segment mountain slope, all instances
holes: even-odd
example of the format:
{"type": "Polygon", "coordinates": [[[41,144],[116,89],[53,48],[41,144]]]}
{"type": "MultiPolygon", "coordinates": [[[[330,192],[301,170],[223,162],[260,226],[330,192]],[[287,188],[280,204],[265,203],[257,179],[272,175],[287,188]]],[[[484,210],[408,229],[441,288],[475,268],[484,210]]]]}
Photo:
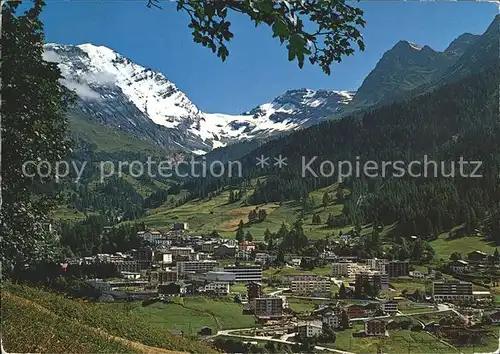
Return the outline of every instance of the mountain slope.
{"type": "MultiPolygon", "coordinates": [[[[376,222],[385,225],[399,224],[401,235],[419,235],[425,239],[447,231],[458,225],[465,224],[472,228],[497,210],[500,204],[500,188],[498,181],[500,126],[498,119],[499,86],[499,66],[493,65],[480,72],[421,95],[375,109],[344,119],[319,125],[284,136],[264,144],[242,159],[243,170],[246,178],[262,177],[262,181],[256,185],[248,203],[255,205],[265,203],[293,201],[303,204],[307,193],[330,185],[338,181],[340,168],[337,161],[351,161],[352,177],[343,180],[342,186],[352,192],[343,198],[343,216],[335,223],[340,227],[347,225],[363,225],[376,222]],[[469,178],[459,175],[457,164],[461,157],[466,161],[482,161],[480,173],[484,178],[469,178]],[[410,162],[419,160],[420,164],[412,168],[412,173],[422,173],[424,154],[439,167],[445,164],[435,178],[409,175],[410,162]],[[282,168],[271,166],[262,169],[254,163],[261,154],[272,159],[281,155],[287,158],[287,165],[282,168]],[[384,162],[402,161],[403,175],[393,166],[384,162]],[[367,161],[377,162],[376,171],[363,169],[367,161]],[[448,177],[453,162],[455,162],[455,177],[448,177]],[[359,160],[359,173],[354,169],[359,160]]],[[[209,181],[190,183],[190,191],[195,196],[208,195],[213,188],[209,181]]],[[[466,173],[471,173],[473,169],[466,168],[466,173]]]]}
{"type": "Polygon", "coordinates": [[[117,309],[106,308],[96,303],[71,300],[60,295],[24,285],[8,284],[2,291],[2,301],[7,301],[7,308],[5,312],[2,305],[2,329],[8,329],[8,338],[4,338],[3,344],[12,352],[47,352],[56,353],[73,352],[78,353],[101,352],[126,352],[145,353],[149,352],[168,353],[192,352],[215,353],[214,349],[192,338],[186,338],[173,335],[158,325],[151,324],[137,316],[125,313],[117,309]],[[30,329],[36,330],[41,335],[32,337],[25,342],[20,342],[17,338],[23,333],[22,339],[27,339],[26,334],[31,334],[30,329]],[[45,333],[41,329],[38,322],[46,323],[45,333]]]}
{"type": "Polygon", "coordinates": [[[403,92],[412,90],[419,86],[432,82],[435,78],[440,76],[453,62],[454,58],[443,53],[435,51],[428,46],[421,47],[406,41],[399,41],[393,48],[385,53],[381,59],[363,82],[356,94],[354,100],[355,104],[361,106],[369,106],[389,99],[399,95],[403,92]]]}
{"type": "Polygon", "coordinates": [[[137,64],[106,47],[89,44],[73,45],[45,44],[45,60],[58,62],[63,76],[62,83],[77,94],[77,101],[74,110],[75,115],[90,122],[106,126],[136,135],[140,139],[148,141],[152,144],[175,151],[202,153],[239,141],[274,135],[312,125],[341,110],[352,99],[352,92],[302,89],[288,91],[274,100],[239,115],[233,115],[203,112],[180,90],[162,74],[137,64]]]}
{"type": "Polygon", "coordinates": [[[474,73],[477,72],[494,64],[498,65],[500,57],[500,15],[497,15],[484,34],[479,37],[471,43],[460,58],[446,71],[440,81],[449,82],[474,73]]]}
{"type": "Polygon", "coordinates": [[[499,59],[500,21],[500,15],[497,15],[483,35],[476,35],[468,33],[464,33],[451,42],[444,52],[438,52],[427,46],[421,46],[405,41],[400,41],[391,49],[385,53],[370,74],[366,77],[348,108],[350,112],[363,107],[384,104],[396,99],[402,99],[409,93],[424,92],[435,87],[448,83],[478,72],[484,68],[489,66],[499,59]]]}
{"type": "Polygon", "coordinates": [[[478,40],[482,36],[468,33],[464,33],[451,42],[449,46],[445,49],[444,54],[450,57],[459,58],[468,50],[470,46],[478,40]]]}

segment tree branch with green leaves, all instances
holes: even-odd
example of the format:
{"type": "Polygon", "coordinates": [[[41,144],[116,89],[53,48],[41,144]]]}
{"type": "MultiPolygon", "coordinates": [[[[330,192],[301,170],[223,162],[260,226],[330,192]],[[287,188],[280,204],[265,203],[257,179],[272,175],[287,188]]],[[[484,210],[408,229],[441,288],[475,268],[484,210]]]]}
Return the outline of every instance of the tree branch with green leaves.
{"type": "MultiPolygon", "coordinates": [[[[363,10],[346,4],[345,0],[205,0],[175,0],[178,11],[183,11],[189,15],[190,21],[188,27],[193,29],[193,40],[208,48],[225,62],[229,54],[227,44],[234,36],[231,30],[231,23],[228,19],[228,13],[232,12],[246,15],[257,26],[265,24],[272,28],[274,38],[278,38],[282,44],[286,45],[289,61],[297,60],[298,66],[302,69],[306,57],[312,65],[319,65],[326,74],[331,74],[331,66],[333,62],[341,62],[344,57],[354,54],[356,45],[362,52],[365,47],[360,28],[364,27],[363,10]]],[[[161,8],[158,0],[148,0],[147,6],[161,8]]]]}

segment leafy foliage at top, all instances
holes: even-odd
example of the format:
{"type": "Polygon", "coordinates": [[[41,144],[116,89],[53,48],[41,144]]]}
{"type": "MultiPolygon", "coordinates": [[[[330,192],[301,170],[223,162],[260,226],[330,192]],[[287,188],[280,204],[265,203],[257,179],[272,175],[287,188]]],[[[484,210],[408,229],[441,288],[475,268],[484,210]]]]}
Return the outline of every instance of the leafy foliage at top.
{"type": "MultiPolygon", "coordinates": [[[[345,4],[345,0],[320,1],[314,0],[210,0],[177,0],[177,10],[186,12],[191,20],[188,27],[193,29],[193,41],[211,49],[224,62],[229,54],[226,44],[234,37],[230,29],[231,23],[227,18],[230,11],[248,16],[255,26],[264,24],[272,28],[273,37],[279,38],[281,44],[286,44],[289,61],[297,60],[299,67],[303,67],[305,58],[308,57],[310,63],[319,65],[325,73],[330,74],[332,62],[341,62],[343,56],[353,55],[354,51],[352,44],[356,43],[360,50],[364,50],[365,45],[358,27],[362,27],[366,24],[362,17],[363,11],[358,8],[345,4]]],[[[148,7],[159,7],[159,0],[148,0],[148,7]]]]}

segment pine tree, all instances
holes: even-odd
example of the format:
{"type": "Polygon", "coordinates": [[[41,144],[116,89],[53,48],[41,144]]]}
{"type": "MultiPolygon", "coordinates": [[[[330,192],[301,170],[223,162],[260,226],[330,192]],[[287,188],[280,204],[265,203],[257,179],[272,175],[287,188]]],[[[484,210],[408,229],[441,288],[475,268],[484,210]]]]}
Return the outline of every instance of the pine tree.
{"type": "Polygon", "coordinates": [[[273,251],[274,247],[274,241],[272,237],[270,239],[269,237],[268,245],[267,247],[268,251],[273,251]]]}
{"type": "Polygon", "coordinates": [[[251,233],[249,232],[251,231],[247,231],[247,233],[245,235],[245,240],[250,242],[253,241],[253,237],[251,233]]]}
{"type": "Polygon", "coordinates": [[[330,200],[329,194],[326,192],[324,192],[322,200],[322,204],[324,208],[325,210],[326,208],[329,204],[330,200]]]}
{"type": "Polygon", "coordinates": [[[264,233],[264,241],[269,242],[271,239],[272,241],[272,235],[269,229],[267,227],[264,233]]]}
{"type": "Polygon", "coordinates": [[[348,329],[349,327],[349,318],[346,311],[344,310],[343,309],[341,316],[341,328],[344,329],[348,329]]]}
{"type": "Polygon", "coordinates": [[[258,218],[259,222],[262,222],[266,220],[267,216],[267,211],[264,209],[260,209],[258,213],[258,218]]]}
{"type": "Polygon", "coordinates": [[[257,216],[257,211],[254,209],[249,212],[248,219],[249,219],[249,223],[253,223],[257,221],[258,215],[257,216]]]}
{"type": "Polygon", "coordinates": [[[245,238],[245,234],[243,228],[238,228],[236,232],[236,236],[235,237],[238,242],[243,242],[245,238]]]}
{"type": "Polygon", "coordinates": [[[243,220],[240,219],[239,223],[237,228],[239,229],[243,229],[244,228],[244,224],[243,220]]]}
{"type": "Polygon", "coordinates": [[[339,288],[339,294],[338,292],[339,298],[340,299],[346,299],[347,297],[347,295],[344,283],[342,282],[339,288]]]}

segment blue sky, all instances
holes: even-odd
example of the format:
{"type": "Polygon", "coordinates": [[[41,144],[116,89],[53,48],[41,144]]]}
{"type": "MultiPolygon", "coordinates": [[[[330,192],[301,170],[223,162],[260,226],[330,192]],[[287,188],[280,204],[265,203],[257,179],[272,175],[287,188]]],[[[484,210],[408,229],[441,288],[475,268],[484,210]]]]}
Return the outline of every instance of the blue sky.
{"type": "Polygon", "coordinates": [[[164,2],[162,10],[146,8],[145,2],[134,0],[74,1],[48,1],[43,15],[47,42],[70,44],[90,43],[109,47],[139,64],[162,72],[182,90],[201,109],[206,112],[239,113],[271,100],[289,89],[306,87],[316,89],[355,90],[385,52],[399,40],[404,39],[420,44],[426,44],[436,50],[444,50],[451,41],[464,32],[482,34],[498,12],[498,5],[494,3],[461,1],[457,2],[426,2],[366,1],[358,4],[365,12],[366,27],[363,31],[366,46],[366,50],[344,59],[342,63],[334,65],[331,76],[325,75],[319,67],[306,64],[301,71],[295,62],[288,62],[286,48],[280,45],[279,40],[272,38],[270,29],[263,27],[255,28],[250,21],[243,17],[236,17],[231,29],[235,36],[229,45],[230,55],[224,64],[209,50],[193,42],[186,15],[175,10],[175,3],[164,2]]]}

